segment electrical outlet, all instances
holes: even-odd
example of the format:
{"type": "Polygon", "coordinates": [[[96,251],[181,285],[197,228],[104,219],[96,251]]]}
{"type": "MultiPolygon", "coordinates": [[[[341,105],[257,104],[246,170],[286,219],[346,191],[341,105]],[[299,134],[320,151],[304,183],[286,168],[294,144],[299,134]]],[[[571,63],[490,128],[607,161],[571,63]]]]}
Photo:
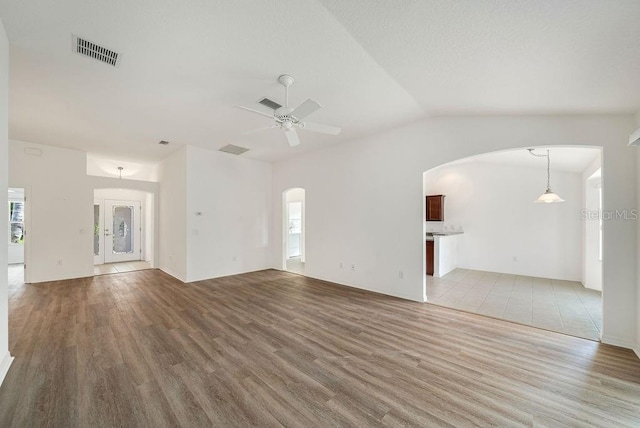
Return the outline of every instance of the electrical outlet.
{"type": "Polygon", "coordinates": [[[401,269],[399,272],[399,279],[403,279],[403,272],[401,269]]]}
{"type": "Polygon", "coordinates": [[[343,262],[340,262],[339,264],[339,268],[342,269],[343,269],[343,262]]]}
{"type": "Polygon", "coordinates": [[[352,264],[351,266],[351,270],[354,271],[356,270],[355,264],[352,264]]]}
{"type": "Polygon", "coordinates": [[[61,259],[58,260],[58,265],[61,266],[63,265],[63,260],[61,259]]]}

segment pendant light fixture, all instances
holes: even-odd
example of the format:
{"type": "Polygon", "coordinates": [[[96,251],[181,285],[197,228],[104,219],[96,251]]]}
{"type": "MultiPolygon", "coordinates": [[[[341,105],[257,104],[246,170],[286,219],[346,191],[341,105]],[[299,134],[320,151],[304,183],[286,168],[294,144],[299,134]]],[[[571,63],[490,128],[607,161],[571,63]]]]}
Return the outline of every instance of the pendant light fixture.
{"type": "Polygon", "coordinates": [[[555,193],[551,190],[550,181],[550,157],[548,148],[546,155],[541,155],[533,153],[533,149],[527,149],[531,155],[538,157],[547,157],[547,186],[546,191],[535,200],[534,203],[551,203],[564,202],[565,200],[561,198],[555,193]]]}

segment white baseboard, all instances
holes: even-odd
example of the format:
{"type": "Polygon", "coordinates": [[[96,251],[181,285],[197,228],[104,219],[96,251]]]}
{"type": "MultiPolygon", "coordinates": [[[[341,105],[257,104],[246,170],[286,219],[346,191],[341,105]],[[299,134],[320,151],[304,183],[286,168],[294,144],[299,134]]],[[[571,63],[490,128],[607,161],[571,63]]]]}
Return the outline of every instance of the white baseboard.
{"type": "Polygon", "coordinates": [[[635,347],[634,346],[633,350],[639,359],[640,359],[640,343],[637,343],[635,347]]]}
{"type": "Polygon", "coordinates": [[[15,358],[11,356],[9,352],[7,352],[4,357],[0,363],[0,385],[1,385],[14,359],[15,358]]]}
{"type": "Polygon", "coordinates": [[[170,270],[164,267],[159,267],[159,271],[160,270],[178,280],[181,282],[186,283],[186,281],[182,280],[178,275],[174,273],[170,270]]]}
{"type": "Polygon", "coordinates": [[[631,341],[612,336],[608,335],[603,335],[601,339],[602,343],[616,346],[626,348],[632,350],[637,353],[637,345],[631,341]]]}

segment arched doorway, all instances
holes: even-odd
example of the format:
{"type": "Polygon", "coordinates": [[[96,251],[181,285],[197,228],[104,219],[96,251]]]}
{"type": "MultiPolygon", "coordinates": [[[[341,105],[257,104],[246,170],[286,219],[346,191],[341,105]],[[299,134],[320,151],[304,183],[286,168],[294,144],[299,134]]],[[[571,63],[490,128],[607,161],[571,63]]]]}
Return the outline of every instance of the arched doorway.
{"type": "Polygon", "coordinates": [[[533,151],[544,155],[532,156],[526,148],[488,153],[454,161],[426,171],[423,178],[425,251],[425,289],[427,302],[598,341],[602,331],[602,260],[598,252],[602,239],[600,170],[602,162],[602,149],[595,147],[556,147],[538,147],[533,151]],[[559,204],[532,203],[547,189],[548,182],[546,150],[550,153],[550,185],[565,201],[559,204]],[[444,199],[444,218],[430,221],[427,203],[429,197],[444,199]]]}

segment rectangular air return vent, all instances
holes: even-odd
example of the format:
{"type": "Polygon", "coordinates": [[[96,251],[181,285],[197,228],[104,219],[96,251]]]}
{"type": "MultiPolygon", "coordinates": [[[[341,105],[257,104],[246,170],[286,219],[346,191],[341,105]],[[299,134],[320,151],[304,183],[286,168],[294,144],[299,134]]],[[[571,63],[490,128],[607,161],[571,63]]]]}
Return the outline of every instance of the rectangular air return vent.
{"type": "Polygon", "coordinates": [[[244,153],[248,151],[250,149],[229,144],[219,149],[219,151],[220,151],[236,155],[239,155],[244,153]]]}
{"type": "Polygon", "coordinates": [[[169,142],[165,140],[162,140],[158,143],[161,145],[169,145],[169,142]]]}
{"type": "Polygon", "coordinates": [[[258,101],[258,103],[263,105],[274,110],[276,110],[282,107],[281,105],[265,97],[258,101]]]}
{"type": "Polygon", "coordinates": [[[73,34],[73,50],[77,53],[97,60],[112,66],[118,68],[121,55],[118,53],[73,34]]]}

